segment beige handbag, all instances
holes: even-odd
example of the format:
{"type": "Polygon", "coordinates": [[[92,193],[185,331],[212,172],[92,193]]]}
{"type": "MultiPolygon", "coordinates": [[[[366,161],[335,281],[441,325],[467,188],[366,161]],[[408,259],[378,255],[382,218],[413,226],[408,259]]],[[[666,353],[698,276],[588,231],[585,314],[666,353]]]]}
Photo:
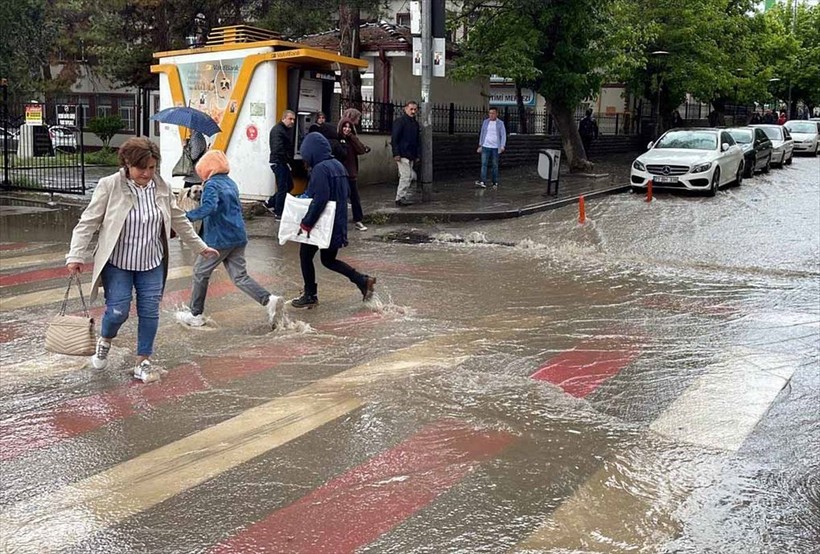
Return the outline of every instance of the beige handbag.
{"type": "Polygon", "coordinates": [[[94,326],[94,319],[90,317],[81,286],[79,274],[74,274],[69,279],[64,299],[59,313],[51,320],[46,331],[45,346],[47,351],[68,355],[87,356],[95,354],[96,342],[94,326]],[[83,308],[84,316],[74,316],[66,315],[66,309],[71,286],[75,277],[83,308]]]}

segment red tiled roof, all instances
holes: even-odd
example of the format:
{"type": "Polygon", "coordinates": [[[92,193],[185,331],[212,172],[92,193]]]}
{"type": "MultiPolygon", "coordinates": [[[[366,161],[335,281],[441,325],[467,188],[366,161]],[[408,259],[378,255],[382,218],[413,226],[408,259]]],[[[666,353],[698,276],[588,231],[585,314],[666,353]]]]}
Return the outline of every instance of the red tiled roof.
{"type": "MultiPolygon", "coordinates": [[[[360,24],[360,45],[361,51],[377,51],[381,49],[397,51],[412,51],[412,38],[408,27],[396,25],[382,21],[377,23],[373,22],[360,24]]],[[[340,33],[339,28],[325,32],[301,37],[298,42],[307,45],[325,49],[335,52],[339,51],[340,33]]]]}

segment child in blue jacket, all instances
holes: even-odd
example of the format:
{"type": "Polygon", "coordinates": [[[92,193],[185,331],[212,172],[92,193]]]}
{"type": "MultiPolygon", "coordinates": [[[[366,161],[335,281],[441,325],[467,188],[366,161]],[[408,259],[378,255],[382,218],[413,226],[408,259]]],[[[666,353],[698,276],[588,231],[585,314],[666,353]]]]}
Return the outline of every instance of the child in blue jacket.
{"type": "Polygon", "coordinates": [[[219,256],[211,258],[197,256],[194,267],[190,311],[179,311],[176,315],[178,321],[186,326],[199,327],[205,324],[203,314],[208,285],[211,274],[221,261],[236,286],[267,309],[269,323],[273,329],[281,325],[284,315],[284,301],[282,297],[270,293],[247,274],[244,252],[248,240],[243,218],[237,184],[228,176],[230,165],[224,153],[218,150],[210,150],[197,162],[196,171],[205,183],[199,208],[186,212],[188,219],[192,221],[204,220],[204,242],[219,251],[219,256]]]}

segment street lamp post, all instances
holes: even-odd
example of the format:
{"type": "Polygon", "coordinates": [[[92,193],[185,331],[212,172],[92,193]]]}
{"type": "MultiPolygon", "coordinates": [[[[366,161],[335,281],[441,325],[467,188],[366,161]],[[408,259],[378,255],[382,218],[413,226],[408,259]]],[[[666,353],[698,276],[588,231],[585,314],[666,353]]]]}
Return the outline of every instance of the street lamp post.
{"type": "MultiPolygon", "coordinates": [[[[661,111],[660,107],[662,86],[663,86],[663,73],[660,69],[660,62],[658,65],[658,90],[657,94],[656,111],[655,131],[654,135],[656,140],[660,133],[660,125],[661,111]]],[[[657,50],[650,53],[650,55],[655,57],[660,60],[669,55],[669,51],[657,50]]]]}
{"type": "MultiPolygon", "coordinates": [[[[772,111],[777,113],[776,98],[773,92],[772,95],[772,111]]],[[[769,83],[776,83],[781,81],[781,79],[776,77],[774,77],[769,79],[768,80],[769,83]]]]}

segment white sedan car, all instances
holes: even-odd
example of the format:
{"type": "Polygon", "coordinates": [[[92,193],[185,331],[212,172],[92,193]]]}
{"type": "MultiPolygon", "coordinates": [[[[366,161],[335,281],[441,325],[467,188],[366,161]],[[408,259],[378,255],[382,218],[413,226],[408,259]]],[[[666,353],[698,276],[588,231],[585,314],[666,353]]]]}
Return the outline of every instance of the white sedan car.
{"type": "Polygon", "coordinates": [[[817,156],[820,151],[820,122],[815,121],[797,120],[789,120],[783,126],[788,129],[792,137],[794,144],[794,153],[805,152],[817,156]]]}
{"type": "Polygon", "coordinates": [[[791,164],[793,157],[794,143],[788,129],[781,125],[773,124],[759,124],[750,126],[761,128],[772,142],[772,155],[771,164],[781,167],[785,164],[791,164]]]}
{"type": "Polygon", "coordinates": [[[653,188],[663,188],[684,189],[703,192],[713,197],[721,186],[731,183],[741,184],[744,170],[744,155],[742,150],[727,130],[711,128],[692,128],[690,129],[673,129],[666,132],[655,142],[648,145],[649,150],[633,162],[631,172],[631,186],[636,192],[645,190],[649,181],[653,181],[653,188]]]}

